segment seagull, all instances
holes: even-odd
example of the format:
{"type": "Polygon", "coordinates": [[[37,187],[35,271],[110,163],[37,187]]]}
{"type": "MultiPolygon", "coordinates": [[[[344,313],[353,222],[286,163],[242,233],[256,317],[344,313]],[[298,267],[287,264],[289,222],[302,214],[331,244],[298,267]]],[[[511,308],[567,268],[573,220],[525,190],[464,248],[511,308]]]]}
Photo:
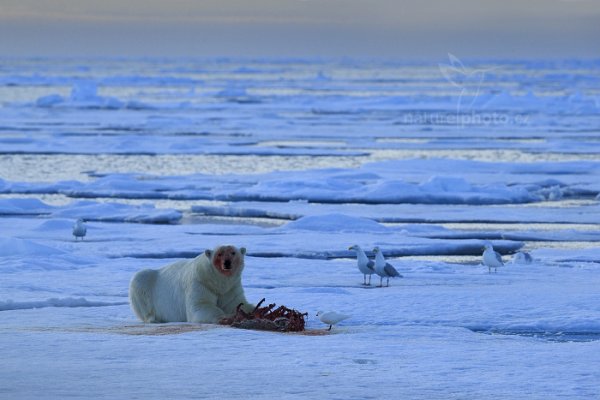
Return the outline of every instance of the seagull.
{"type": "Polygon", "coordinates": [[[328,331],[332,330],[332,326],[346,319],[350,318],[350,315],[341,314],[334,311],[324,312],[319,310],[316,315],[319,317],[320,321],[324,323],[329,325],[328,331]]]}
{"type": "Polygon", "coordinates": [[[349,250],[355,250],[357,257],[357,265],[359,270],[364,276],[364,280],[363,285],[369,286],[371,283],[371,276],[375,271],[375,263],[369,259],[359,245],[354,245],[350,247],[349,246],[349,250]],[[369,278],[368,284],[366,278],[368,274],[369,278]]]}
{"type": "Polygon", "coordinates": [[[82,241],[86,234],[87,230],[87,229],[84,223],[83,219],[79,218],[76,222],[73,227],[73,231],[72,233],[76,240],[76,242],[80,236],[82,241]]]}
{"type": "Polygon", "coordinates": [[[520,251],[515,254],[513,258],[513,264],[530,264],[534,261],[533,260],[532,256],[527,252],[520,251]]]}
{"type": "Polygon", "coordinates": [[[380,283],[379,287],[382,287],[382,281],[384,277],[387,278],[387,285],[389,288],[389,277],[402,277],[402,275],[390,264],[386,262],[382,253],[379,248],[380,247],[376,247],[372,250],[375,254],[375,271],[380,277],[380,283]]]}
{"type": "Polygon", "coordinates": [[[504,266],[501,256],[498,252],[494,251],[492,244],[488,243],[484,247],[485,249],[482,256],[483,262],[488,267],[488,271],[490,274],[493,267],[496,273],[498,268],[504,266]]]}

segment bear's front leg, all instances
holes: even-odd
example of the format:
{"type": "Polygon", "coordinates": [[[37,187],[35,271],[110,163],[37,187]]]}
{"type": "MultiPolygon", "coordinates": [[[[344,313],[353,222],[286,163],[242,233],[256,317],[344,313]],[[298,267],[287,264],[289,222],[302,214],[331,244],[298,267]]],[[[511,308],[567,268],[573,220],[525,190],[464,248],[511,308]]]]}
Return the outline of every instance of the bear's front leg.
{"type": "Polygon", "coordinates": [[[198,323],[218,323],[219,320],[226,316],[224,310],[217,306],[218,297],[206,288],[201,285],[193,287],[194,290],[190,291],[187,296],[186,309],[187,322],[198,323]]]}
{"type": "Polygon", "coordinates": [[[241,305],[242,310],[247,313],[251,313],[255,309],[255,305],[248,302],[244,294],[242,287],[241,286],[235,287],[223,296],[221,297],[219,305],[228,316],[234,316],[236,313],[238,305],[242,304],[241,305]]]}
{"type": "Polygon", "coordinates": [[[210,323],[214,324],[219,323],[220,320],[226,316],[224,312],[219,308],[215,305],[210,303],[204,302],[196,303],[190,311],[189,309],[187,317],[188,322],[197,323],[210,323]]]}

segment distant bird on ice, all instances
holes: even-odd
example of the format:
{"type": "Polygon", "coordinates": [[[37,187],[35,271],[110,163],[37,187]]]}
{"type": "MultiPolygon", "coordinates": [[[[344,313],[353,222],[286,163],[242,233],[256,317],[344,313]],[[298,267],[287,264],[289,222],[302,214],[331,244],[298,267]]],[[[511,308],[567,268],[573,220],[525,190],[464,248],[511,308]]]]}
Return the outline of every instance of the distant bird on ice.
{"type": "Polygon", "coordinates": [[[76,242],[80,237],[82,241],[86,234],[87,230],[87,228],[84,223],[83,219],[79,218],[74,225],[72,233],[75,238],[76,242]]]}
{"type": "Polygon", "coordinates": [[[488,243],[484,247],[485,249],[482,256],[483,262],[488,268],[488,272],[491,273],[491,269],[494,268],[495,272],[497,272],[497,268],[504,266],[501,256],[498,252],[494,251],[492,244],[488,243]]]}
{"type": "Polygon", "coordinates": [[[349,318],[349,315],[341,314],[334,311],[324,312],[319,310],[316,315],[319,317],[320,321],[324,323],[329,325],[328,330],[331,330],[333,325],[335,325],[340,322],[349,318]]]}
{"type": "Polygon", "coordinates": [[[530,264],[534,261],[532,257],[528,252],[520,251],[515,254],[512,260],[513,264],[530,264]]]}
{"type": "Polygon", "coordinates": [[[357,257],[357,264],[359,271],[363,274],[364,280],[363,285],[367,285],[367,286],[371,284],[371,276],[375,271],[375,265],[374,261],[368,259],[365,253],[359,245],[354,245],[350,247],[349,246],[349,250],[355,250],[357,257]],[[368,274],[369,278],[368,283],[366,278],[368,274]]]}
{"type": "Polygon", "coordinates": [[[372,250],[375,254],[375,273],[380,276],[380,283],[379,287],[383,287],[382,282],[383,278],[387,278],[387,285],[389,288],[389,278],[402,277],[402,275],[390,264],[386,262],[382,253],[379,248],[380,247],[376,247],[372,250]]]}

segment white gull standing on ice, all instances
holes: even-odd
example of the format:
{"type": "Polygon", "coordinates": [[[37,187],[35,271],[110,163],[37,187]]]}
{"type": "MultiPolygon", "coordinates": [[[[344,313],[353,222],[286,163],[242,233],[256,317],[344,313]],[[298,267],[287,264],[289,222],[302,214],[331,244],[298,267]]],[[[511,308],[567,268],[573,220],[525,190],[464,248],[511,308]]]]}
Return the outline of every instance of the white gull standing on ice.
{"type": "Polygon", "coordinates": [[[329,330],[331,330],[333,325],[334,325],[346,319],[350,318],[350,316],[348,315],[338,313],[334,311],[325,312],[321,311],[318,311],[316,315],[317,316],[319,317],[320,321],[324,323],[329,325],[328,331],[329,330]]]}
{"type": "Polygon", "coordinates": [[[402,275],[390,264],[386,262],[382,253],[379,248],[380,247],[376,247],[372,250],[375,254],[375,271],[380,277],[380,283],[379,287],[382,287],[382,281],[384,277],[387,278],[387,286],[389,286],[389,278],[402,277],[402,275]]]}
{"type": "Polygon", "coordinates": [[[363,275],[364,280],[363,285],[367,285],[367,286],[371,284],[371,277],[374,272],[375,274],[375,265],[374,261],[368,259],[365,253],[360,246],[354,245],[349,247],[349,250],[355,250],[357,257],[357,265],[359,270],[363,275]],[[368,274],[369,278],[368,283],[366,278],[368,274]]]}
{"type": "Polygon", "coordinates": [[[84,223],[83,219],[79,218],[74,225],[72,233],[75,238],[76,242],[77,241],[79,237],[83,240],[86,234],[87,230],[87,228],[84,223]]]}
{"type": "Polygon", "coordinates": [[[484,249],[485,249],[482,256],[483,262],[488,268],[488,272],[491,273],[491,269],[494,268],[495,272],[497,272],[497,268],[504,266],[501,256],[498,252],[494,251],[493,247],[491,243],[486,243],[484,249]]]}

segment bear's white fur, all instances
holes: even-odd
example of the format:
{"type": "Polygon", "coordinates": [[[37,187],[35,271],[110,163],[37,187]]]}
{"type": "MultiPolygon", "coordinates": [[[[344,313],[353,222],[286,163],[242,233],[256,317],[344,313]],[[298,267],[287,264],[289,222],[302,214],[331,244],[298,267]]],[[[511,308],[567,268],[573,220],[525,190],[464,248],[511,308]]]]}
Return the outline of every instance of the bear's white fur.
{"type": "Polygon", "coordinates": [[[246,300],[241,281],[241,274],[244,267],[245,248],[238,249],[230,244],[206,251],[194,259],[182,260],[157,270],[145,269],[135,274],[130,283],[129,297],[132,309],[142,321],[159,323],[164,322],[216,323],[235,314],[238,305],[243,304],[243,309],[248,312],[255,308],[246,300]]]}

